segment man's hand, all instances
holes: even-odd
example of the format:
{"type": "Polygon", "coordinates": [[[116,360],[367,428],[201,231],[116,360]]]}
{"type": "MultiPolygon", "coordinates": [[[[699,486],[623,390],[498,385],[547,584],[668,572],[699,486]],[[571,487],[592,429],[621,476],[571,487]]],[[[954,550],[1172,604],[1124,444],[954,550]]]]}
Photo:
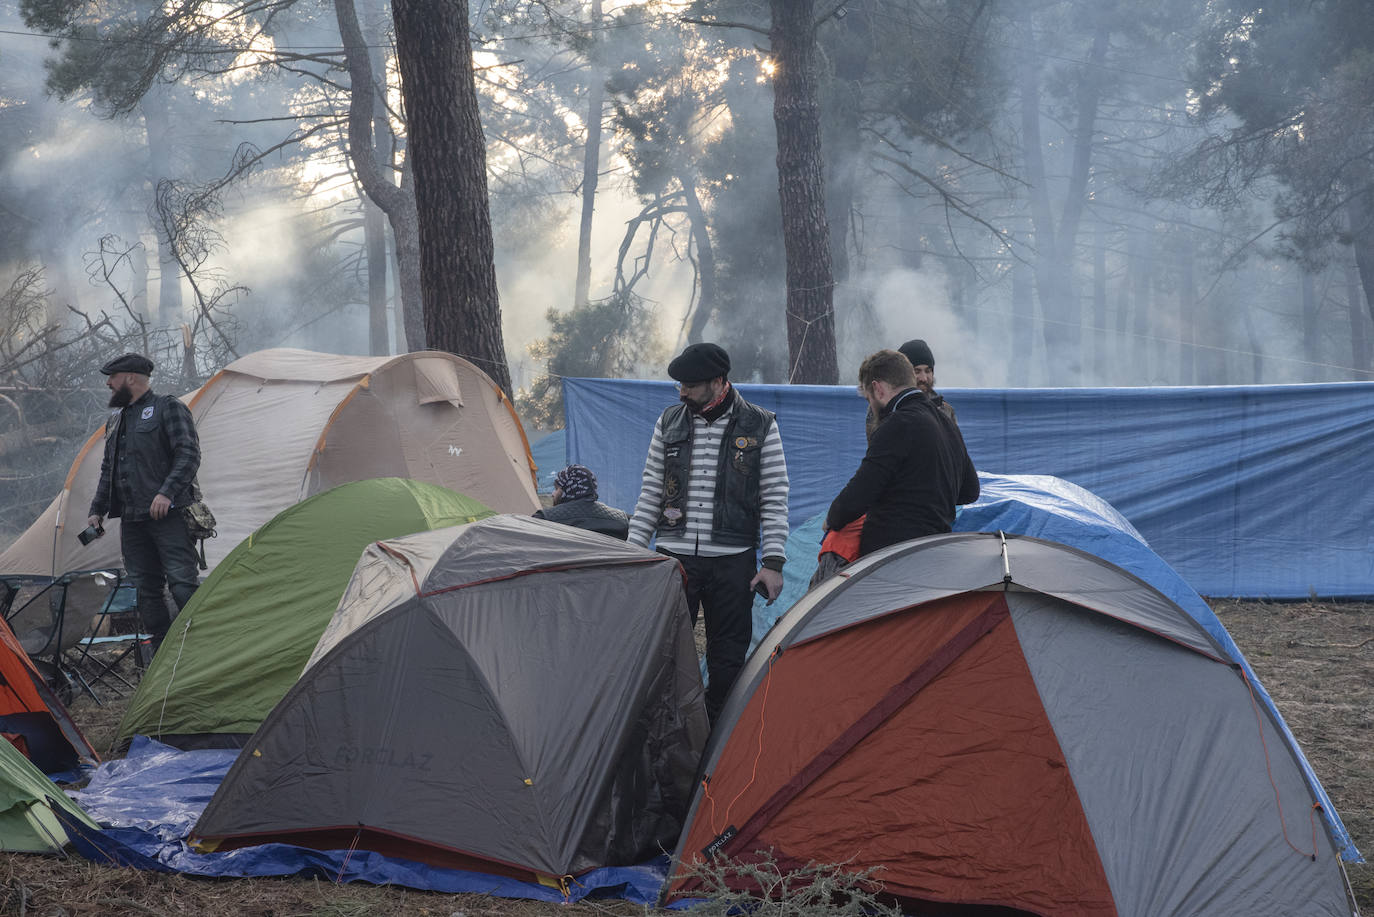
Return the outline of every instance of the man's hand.
{"type": "Polygon", "coordinates": [[[165,518],[172,506],[172,501],[166,496],[159,493],[152,500],[149,511],[152,519],[159,520],[165,518]]]}
{"type": "Polygon", "coordinates": [[[98,528],[102,525],[103,519],[101,515],[90,515],[88,518],[88,526],[98,528]]]}
{"type": "Polygon", "coordinates": [[[757,584],[762,583],[767,590],[770,603],[780,595],[783,583],[783,573],[766,568],[761,568],[749,583],[752,590],[757,584]]]}

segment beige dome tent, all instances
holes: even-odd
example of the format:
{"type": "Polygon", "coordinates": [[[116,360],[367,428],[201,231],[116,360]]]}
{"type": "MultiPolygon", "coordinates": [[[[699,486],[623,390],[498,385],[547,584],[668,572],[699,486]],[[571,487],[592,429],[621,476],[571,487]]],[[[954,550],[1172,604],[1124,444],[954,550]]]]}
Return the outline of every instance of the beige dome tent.
{"type": "MultiPolygon", "coordinates": [[[[342,483],[382,476],[409,478],[448,487],[501,512],[531,513],[538,507],[533,464],[524,432],[509,400],[475,365],[445,352],[419,352],[390,357],[341,356],[294,349],[269,349],[244,356],[224,368],[197,391],[184,397],[196,419],[202,450],[199,484],[217,519],[218,537],[205,542],[207,561],[211,568],[242,540],[286,507],[342,483]]],[[[92,435],[76,458],[61,491],[41,516],[0,557],[0,578],[42,581],[76,571],[120,568],[118,519],[106,522],[106,535],[84,547],[78,540],[99,475],[104,427],[92,435]]]]}

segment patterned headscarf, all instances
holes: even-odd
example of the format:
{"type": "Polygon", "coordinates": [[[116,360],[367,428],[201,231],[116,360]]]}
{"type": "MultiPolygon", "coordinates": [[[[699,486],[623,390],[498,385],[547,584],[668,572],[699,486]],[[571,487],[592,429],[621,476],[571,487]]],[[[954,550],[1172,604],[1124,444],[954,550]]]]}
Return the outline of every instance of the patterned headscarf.
{"type": "Polygon", "coordinates": [[[571,464],[556,473],[553,480],[555,487],[561,490],[563,500],[572,500],[586,498],[596,499],[598,494],[595,474],[588,468],[579,464],[571,464]]]}

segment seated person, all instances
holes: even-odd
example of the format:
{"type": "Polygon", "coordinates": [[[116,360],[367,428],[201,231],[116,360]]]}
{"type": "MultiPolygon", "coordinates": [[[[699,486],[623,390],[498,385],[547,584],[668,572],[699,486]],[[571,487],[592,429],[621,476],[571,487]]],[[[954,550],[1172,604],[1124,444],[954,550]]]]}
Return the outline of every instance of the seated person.
{"type": "Polygon", "coordinates": [[[626,513],[597,501],[597,481],[594,473],[584,465],[570,464],[554,476],[553,506],[533,513],[535,517],[589,530],[623,540],[628,539],[629,519],[626,513]]]}

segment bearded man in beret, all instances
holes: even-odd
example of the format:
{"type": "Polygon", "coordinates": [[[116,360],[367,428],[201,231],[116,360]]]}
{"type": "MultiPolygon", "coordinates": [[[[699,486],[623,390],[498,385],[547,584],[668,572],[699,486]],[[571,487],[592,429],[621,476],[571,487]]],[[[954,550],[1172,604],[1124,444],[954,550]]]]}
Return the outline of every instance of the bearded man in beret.
{"type": "Polygon", "coordinates": [[[725,350],[713,343],[696,343],[689,346],[669,364],[668,373],[678,383],[679,403],[666,408],[656,423],[643,473],[642,489],[630,523],[629,542],[646,548],[655,536],[658,551],[679,560],[686,574],[687,601],[695,625],[699,605],[705,615],[708,686],[706,701],[708,715],[714,723],[745,660],[752,637],[752,590],[759,587],[771,602],[782,591],[789,483],[780,433],[773,414],[743,399],[727,379],[731,364],[725,350]]]}
{"type": "Polygon", "coordinates": [[[179,611],[188,602],[198,585],[198,558],[181,511],[193,501],[193,488],[200,461],[200,445],[192,416],[187,406],[174,396],[154,394],[149,383],[155,365],[146,356],[125,353],[100,367],[111,393],[99,483],[89,509],[88,525],[100,526],[106,516],[121,518],[121,549],[125,571],[134,584],[143,627],[152,635],[155,648],[170,628],[171,617],[163,596],[167,586],[179,611]]]}

